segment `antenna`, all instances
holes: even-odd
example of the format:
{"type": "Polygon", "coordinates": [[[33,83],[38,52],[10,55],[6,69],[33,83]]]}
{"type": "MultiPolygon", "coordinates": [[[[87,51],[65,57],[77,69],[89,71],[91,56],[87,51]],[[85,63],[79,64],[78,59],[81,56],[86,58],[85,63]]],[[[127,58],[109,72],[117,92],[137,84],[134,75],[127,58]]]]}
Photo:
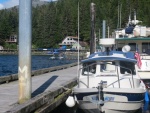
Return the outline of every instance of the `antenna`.
{"type": "MultiPolygon", "coordinates": [[[[78,62],[77,75],[77,79],[78,77],[79,65],[79,1],[78,4],[78,62]]],[[[79,88],[79,85],[78,86],[79,88]]]]}
{"type": "Polygon", "coordinates": [[[121,3],[120,10],[120,29],[121,27],[121,11],[122,5],[121,3]]]}
{"type": "Polygon", "coordinates": [[[128,23],[128,27],[131,22],[131,13],[129,16],[128,23]]]}
{"type": "Polygon", "coordinates": [[[117,28],[118,30],[119,22],[119,2],[118,4],[118,19],[117,28]]]}
{"type": "Polygon", "coordinates": [[[136,26],[136,11],[134,9],[134,23],[136,26]]]}

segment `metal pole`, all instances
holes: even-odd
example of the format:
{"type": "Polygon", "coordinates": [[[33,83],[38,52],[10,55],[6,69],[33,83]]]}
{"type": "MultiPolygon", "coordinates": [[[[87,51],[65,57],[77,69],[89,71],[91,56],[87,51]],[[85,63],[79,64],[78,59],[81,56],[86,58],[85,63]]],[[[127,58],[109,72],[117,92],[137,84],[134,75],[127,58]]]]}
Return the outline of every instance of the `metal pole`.
{"type": "Polygon", "coordinates": [[[100,50],[101,49],[100,46],[100,30],[99,28],[99,32],[98,43],[98,49],[100,50]]]}
{"type": "Polygon", "coordinates": [[[95,4],[93,3],[91,3],[90,11],[91,13],[91,34],[90,47],[90,54],[92,54],[96,51],[95,44],[95,4]]]}
{"type": "Polygon", "coordinates": [[[109,25],[108,27],[108,39],[109,37],[109,25]]]}
{"type": "Polygon", "coordinates": [[[122,5],[121,3],[120,10],[120,29],[121,27],[121,13],[122,5]]]}
{"type": "Polygon", "coordinates": [[[105,34],[106,28],[105,29],[106,23],[106,22],[107,21],[103,20],[103,38],[106,38],[105,34]]]}
{"type": "Polygon", "coordinates": [[[99,40],[100,38],[100,28],[99,30],[99,40]]]}
{"type": "Polygon", "coordinates": [[[77,72],[78,84],[78,88],[79,86],[79,73],[80,75],[79,70],[79,63],[80,65],[79,60],[79,35],[80,37],[79,32],[79,1],[78,3],[78,65],[77,72]]]}
{"type": "Polygon", "coordinates": [[[120,13],[119,14],[120,9],[119,0],[118,3],[118,19],[117,28],[118,30],[120,22],[118,21],[120,21],[119,17],[120,13]]]}
{"type": "Polygon", "coordinates": [[[19,0],[19,65],[18,69],[19,85],[19,103],[23,103],[27,100],[31,98],[31,40],[32,36],[31,25],[32,25],[31,18],[32,18],[31,16],[32,0],[19,0]]]}

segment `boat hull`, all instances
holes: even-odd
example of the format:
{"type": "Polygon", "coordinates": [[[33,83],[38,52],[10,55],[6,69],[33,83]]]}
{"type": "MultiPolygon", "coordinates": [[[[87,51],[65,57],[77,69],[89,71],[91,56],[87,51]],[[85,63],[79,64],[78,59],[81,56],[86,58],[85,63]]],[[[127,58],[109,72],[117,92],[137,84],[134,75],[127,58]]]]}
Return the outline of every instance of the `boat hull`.
{"type": "Polygon", "coordinates": [[[129,102],[125,103],[121,102],[108,102],[104,104],[104,105],[100,107],[99,105],[92,103],[88,101],[81,101],[83,100],[79,101],[79,108],[89,113],[99,113],[101,111],[105,111],[105,113],[131,113],[131,112],[133,113],[139,109],[141,108],[142,104],[142,102],[129,102]]]}
{"type": "Polygon", "coordinates": [[[75,91],[74,94],[78,100],[79,108],[84,110],[85,112],[90,113],[99,113],[101,111],[105,111],[105,113],[127,113],[134,112],[139,109],[140,109],[144,100],[144,92],[131,93],[129,90],[130,93],[124,92],[113,92],[113,94],[110,90],[110,92],[103,92],[104,94],[104,104],[100,103],[99,97],[101,96],[97,93],[99,92],[94,92],[94,90],[83,92],[82,90],[80,93],[78,88],[76,93],[75,91]]]}
{"type": "Polygon", "coordinates": [[[113,102],[109,102],[104,104],[106,105],[102,106],[101,107],[96,104],[90,102],[80,101],[79,104],[79,108],[86,112],[87,113],[100,113],[101,110],[101,112],[105,111],[105,113],[133,113],[137,111],[139,109],[132,109],[134,108],[138,108],[140,109],[142,105],[141,102],[129,103],[113,102]],[[107,106],[111,106],[111,108],[109,107],[107,106]]]}

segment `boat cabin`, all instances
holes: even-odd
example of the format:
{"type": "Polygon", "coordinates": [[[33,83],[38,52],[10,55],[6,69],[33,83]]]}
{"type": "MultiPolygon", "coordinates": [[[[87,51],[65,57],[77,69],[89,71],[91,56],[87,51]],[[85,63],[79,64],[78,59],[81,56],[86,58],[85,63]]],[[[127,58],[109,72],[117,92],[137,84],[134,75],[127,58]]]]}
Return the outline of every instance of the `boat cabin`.
{"type": "Polygon", "coordinates": [[[80,69],[79,76],[78,76],[80,81],[79,84],[80,87],[97,87],[98,84],[101,80],[106,81],[107,81],[107,87],[124,87],[125,89],[126,85],[124,84],[128,84],[130,87],[134,87],[138,84],[134,84],[134,80],[139,81],[140,81],[139,79],[135,79],[133,80],[133,77],[138,78],[137,75],[137,68],[138,68],[136,64],[137,62],[134,57],[134,53],[132,52],[125,53],[116,51],[111,51],[110,53],[109,51],[109,55],[105,55],[108,54],[104,52],[95,53],[95,55],[91,55],[88,59],[82,60],[82,66],[80,69]],[[131,82],[132,80],[132,84],[131,82]]]}
{"type": "Polygon", "coordinates": [[[108,61],[103,60],[95,61],[87,62],[83,63],[82,75],[84,76],[88,75],[101,76],[109,76],[111,75],[118,76],[119,72],[121,74],[119,75],[126,74],[131,74],[135,75],[136,73],[135,66],[135,62],[123,61],[119,61],[119,58],[118,60],[116,59],[108,61]]]}

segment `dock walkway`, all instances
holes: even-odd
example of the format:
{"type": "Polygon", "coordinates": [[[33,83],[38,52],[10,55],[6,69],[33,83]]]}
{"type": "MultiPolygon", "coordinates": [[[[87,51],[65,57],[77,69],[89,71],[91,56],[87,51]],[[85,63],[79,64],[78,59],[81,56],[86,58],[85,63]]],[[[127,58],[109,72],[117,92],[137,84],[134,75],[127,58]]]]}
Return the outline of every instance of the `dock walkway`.
{"type": "MultiPolygon", "coordinates": [[[[37,76],[32,77],[32,98],[38,97],[38,95],[44,93],[48,92],[52,92],[54,90],[61,88],[71,81],[76,81],[77,73],[77,66],[76,66],[65,69],[59,70],[47,73],[37,76]]],[[[19,91],[18,85],[19,85],[18,81],[19,80],[8,83],[2,84],[0,86],[0,113],[21,113],[23,112],[15,109],[21,109],[18,106],[18,99],[19,91]]],[[[28,107],[26,102],[26,106],[25,104],[24,106],[28,107]]],[[[42,100],[43,104],[45,103],[42,100]]],[[[32,110],[31,106],[28,106],[29,107],[31,108],[32,110]]],[[[39,100],[39,104],[40,106],[40,102],[39,100]]],[[[35,107],[33,106],[32,106],[33,108],[35,107]]],[[[30,111],[25,111],[28,112],[30,111]]],[[[36,100],[35,98],[34,100],[36,100]]],[[[45,101],[47,101],[46,99],[45,101]]]]}

